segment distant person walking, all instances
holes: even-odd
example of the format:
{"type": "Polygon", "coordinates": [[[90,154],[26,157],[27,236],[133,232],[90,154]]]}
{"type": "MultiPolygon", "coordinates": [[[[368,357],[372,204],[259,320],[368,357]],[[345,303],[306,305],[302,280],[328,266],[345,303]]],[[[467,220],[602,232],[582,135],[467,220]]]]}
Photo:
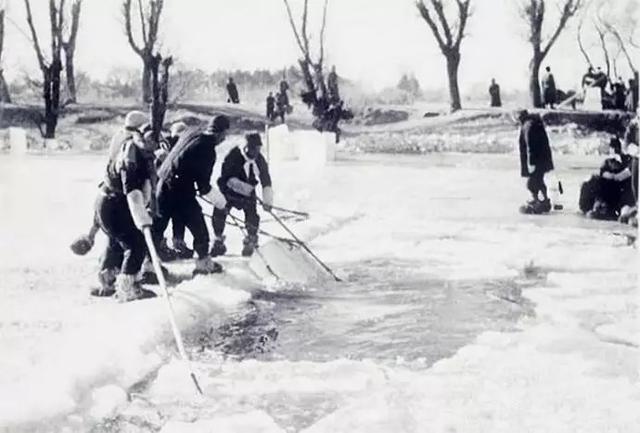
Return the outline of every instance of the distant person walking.
{"type": "Polygon", "coordinates": [[[279,87],[280,93],[286,101],[286,106],[287,106],[291,105],[289,103],[288,90],[291,88],[286,80],[286,77],[283,72],[283,76],[282,79],[279,84],[279,87]]]}
{"type": "Polygon", "coordinates": [[[495,78],[492,78],[490,88],[489,86],[489,91],[491,102],[490,106],[493,107],[500,107],[502,106],[500,93],[500,86],[496,83],[495,78]]]}
{"type": "Polygon", "coordinates": [[[276,105],[277,109],[276,110],[275,117],[280,117],[282,123],[285,123],[285,116],[287,112],[288,106],[288,99],[285,93],[278,93],[276,96],[276,105]]]}
{"type": "Polygon", "coordinates": [[[269,92],[269,93],[266,99],[266,116],[269,121],[273,121],[275,118],[275,99],[272,92],[269,92]]]}
{"type": "Polygon", "coordinates": [[[332,66],[331,72],[329,74],[327,78],[327,84],[328,90],[329,102],[333,102],[337,103],[340,99],[338,84],[338,77],[336,71],[336,67],[332,66]]]}
{"type": "Polygon", "coordinates": [[[234,104],[238,104],[239,102],[239,96],[237,87],[232,77],[229,77],[229,79],[226,87],[229,97],[228,102],[230,102],[234,104]]]}
{"type": "Polygon", "coordinates": [[[553,109],[556,102],[556,86],[554,77],[549,66],[545,68],[546,71],[543,77],[541,82],[543,101],[543,105],[545,108],[549,105],[549,108],[553,109]]]}

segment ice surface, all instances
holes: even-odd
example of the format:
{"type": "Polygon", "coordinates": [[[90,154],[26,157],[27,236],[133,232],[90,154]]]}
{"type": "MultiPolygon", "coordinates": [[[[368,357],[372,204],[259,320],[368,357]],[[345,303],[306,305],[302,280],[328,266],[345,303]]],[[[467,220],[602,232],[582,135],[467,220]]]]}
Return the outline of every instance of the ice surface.
{"type": "MultiPolygon", "coordinates": [[[[0,428],[42,422],[70,413],[82,419],[133,410],[120,408],[122,393],[151,372],[159,372],[145,394],[152,400],[152,414],[158,407],[168,416],[154,421],[155,431],[216,431],[399,432],[575,432],[637,431],[640,419],[638,328],[637,253],[610,235],[619,225],[585,220],[576,214],[575,195],[581,181],[598,163],[597,159],[558,159],[556,163],[568,197],[565,211],[544,217],[518,215],[517,207],[526,197],[513,155],[489,157],[485,156],[433,155],[428,158],[364,157],[324,166],[321,177],[306,176],[298,165],[274,162],[274,184],[280,205],[311,212],[312,220],[292,227],[331,267],[348,267],[349,263],[409,262],[418,273],[446,281],[479,281],[505,278],[525,280],[523,291],[505,294],[518,302],[524,297],[534,303],[535,314],[523,317],[516,333],[489,332],[429,368],[419,362],[332,359],[328,362],[292,361],[222,360],[193,366],[206,392],[204,403],[194,400],[192,384],[176,357],[162,299],[124,305],[88,298],[86,292],[94,280],[101,244],[88,257],[71,257],[67,245],[89,222],[96,175],[102,171],[101,161],[45,160],[28,157],[20,164],[0,163],[0,185],[23,185],[19,190],[0,188],[0,201],[7,206],[0,215],[1,263],[3,302],[0,306],[0,428]]],[[[245,265],[230,266],[224,278],[197,278],[180,286],[173,298],[181,329],[190,329],[204,319],[222,322],[246,302],[260,283],[245,265]]],[[[337,313],[376,321],[387,313],[381,306],[364,302],[349,310],[336,308],[337,313]]],[[[229,248],[239,249],[241,235],[229,230],[229,248]]],[[[279,236],[284,233],[266,216],[263,227],[279,236]]]]}

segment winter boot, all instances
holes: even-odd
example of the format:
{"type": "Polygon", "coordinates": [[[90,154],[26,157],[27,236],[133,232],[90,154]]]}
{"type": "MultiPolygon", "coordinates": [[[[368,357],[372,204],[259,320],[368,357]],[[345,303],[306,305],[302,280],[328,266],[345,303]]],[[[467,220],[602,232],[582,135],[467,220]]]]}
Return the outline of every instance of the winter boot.
{"type": "Polygon", "coordinates": [[[193,271],[193,276],[201,275],[205,275],[222,272],[223,268],[219,263],[213,261],[208,255],[203,258],[196,259],[195,264],[195,268],[193,271]]]}
{"type": "Polygon", "coordinates": [[[173,249],[179,259],[189,259],[193,257],[194,250],[188,248],[184,240],[173,238],[173,249]]]}
{"type": "Polygon", "coordinates": [[[222,256],[226,254],[227,249],[224,242],[226,237],[222,236],[220,237],[216,236],[216,238],[214,241],[210,254],[213,257],[222,256]]]}
{"type": "Polygon", "coordinates": [[[162,238],[161,242],[157,247],[157,252],[159,257],[162,262],[168,262],[176,260],[178,256],[176,251],[172,249],[168,246],[165,238],[162,238]]]}
{"type": "Polygon", "coordinates": [[[109,297],[115,294],[115,286],[116,278],[119,272],[118,268],[102,269],[98,275],[98,279],[100,284],[100,288],[94,289],[90,292],[92,296],[103,297],[109,297]]]}
{"type": "Polygon", "coordinates": [[[152,298],[158,296],[152,291],[144,289],[137,284],[135,280],[135,275],[119,274],[116,280],[115,286],[116,290],[115,295],[116,299],[121,303],[128,302],[136,300],[152,298]]]}
{"type": "Polygon", "coordinates": [[[519,211],[524,214],[532,214],[536,213],[535,210],[536,201],[529,201],[524,205],[520,206],[519,211]]]}
{"type": "Polygon", "coordinates": [[[243,241],[243,246],[242,253],[241,253],[243,257],[249,257],[252,255],[258,244],[258,240],[257,235],[248,235],[243,241]]]}
{"type": "Polygon", "coordinates": [[[546,213],[550,212],[552,207],[550,199],[546,198],[545,200],[537,202],[534,206],[535,213],[539,214],[546,213]]]}
{"type": "MultiPolygon", "coordinates": [[[[155,272],[151,259],[148,256],[143,263],[143,264],[138,280],[137,279],[138,284],[159,285],[159,280],[155,272]]],[[[161,265],[161,269],[166,282],[168,280],[172,277],[171,276],[167,268],[161,265]]]]}

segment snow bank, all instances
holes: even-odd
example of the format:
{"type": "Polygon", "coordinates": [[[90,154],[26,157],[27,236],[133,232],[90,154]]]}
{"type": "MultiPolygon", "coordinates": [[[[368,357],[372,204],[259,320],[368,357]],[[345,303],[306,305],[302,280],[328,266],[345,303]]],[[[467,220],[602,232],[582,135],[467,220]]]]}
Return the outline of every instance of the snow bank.
{"type": "Polygon", "coordinates": [[[279,428],[272,418],[263,411],[252,411],[247,413],[240,413],[233,415],[221,417],[210,420],[199,420],[191,423],[187,422],[168,422],[159,433],[199,433],[222,432],[245,433],[284,433],[286,430],[279,428]]]}
{"type": "MultiPolygon", "coordinates": [[[[114,300],[106,299],[70,313],[74,316],[74,329],[58,333],[46,358],[34,360],[24,377],[16,377],[14,382],[3,385],[0,401],[0,426],[9,426],[66,414],[80,407],[89,406],[91,416],[99,417],[111,414],[122,400],[122,392],[160,366],[167,355],[175,351],[163,298],[118,305],[114,300]]],[[[236,276],[198,277],[182,285],[171,293],[178,326],[184,331],[204,320],[224,320],[229,310],[250,299],[248,288],[255,287],[256,281],[246,272],[242,279],[236,276]]]]}

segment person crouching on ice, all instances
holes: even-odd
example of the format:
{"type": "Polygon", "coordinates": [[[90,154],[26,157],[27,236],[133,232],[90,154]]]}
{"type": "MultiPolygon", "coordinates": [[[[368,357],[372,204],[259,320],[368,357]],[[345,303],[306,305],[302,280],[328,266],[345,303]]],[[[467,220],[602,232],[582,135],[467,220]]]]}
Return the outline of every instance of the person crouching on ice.
{"type": "Polygon", "coordinates": [[[153,292],[142,288],[135,280],[142,266],[147,250],[143,229],[152,225],[152,219],[147,209],[151,193],[152,166],[149,162],[154,156],[155,145],[151,142],[146,142],[137,127],[147,118],[143,113],[131,112],[125,120],[125,132],[118,150],[111,155],[107,164],[106,175],[96,202],[96,218],[100,228],[108,235],[108,243],[101,265],[101,272],[110,269],[119,268],[120,272],[117,277],[113,288],[102,286],[100,296],[108,296],[114,293],[119,302],[125,302],[157,296],[153,292]]]}
{"type": "Polygon", "coordinates": [[[518,112],[518,119],[521,125],[519,139],[519,145],[521,169],[521,176],[528,178],[527,187],[533,197],[526,205],[521,207],[521,211],[525,213],[533,213],[537,214],[550,212],[551,208],[551,203],[547,194],[547,186],[545,185],[544,178],[545,173],[552,171],[554,167],[551,150],[548,137],[542,120],[540,116],[536,114],[529,113],[525,110],[518,112]]]}
{"type": "Polygon", "coordinates": [[[243,210],[247,235],[243,242],[242,256],[250,257],[257,246],[260,218],[257,212],[257,199],[255,188],[259,181],[262,187],[263,203],[265,211],[270,211],[273,203],[273,193],[268,164],[260,151],[262,144],[259,133],[246,134],[246,144],[243,149],[236,147],[229,152],[223,163],[218,181],[218,185],[227,200],[227,209],[214,209],[212,221],[215,239],[211,253],[214,257],[226,254],[224,233],[227,210],[234,208],[243,210]]]}

